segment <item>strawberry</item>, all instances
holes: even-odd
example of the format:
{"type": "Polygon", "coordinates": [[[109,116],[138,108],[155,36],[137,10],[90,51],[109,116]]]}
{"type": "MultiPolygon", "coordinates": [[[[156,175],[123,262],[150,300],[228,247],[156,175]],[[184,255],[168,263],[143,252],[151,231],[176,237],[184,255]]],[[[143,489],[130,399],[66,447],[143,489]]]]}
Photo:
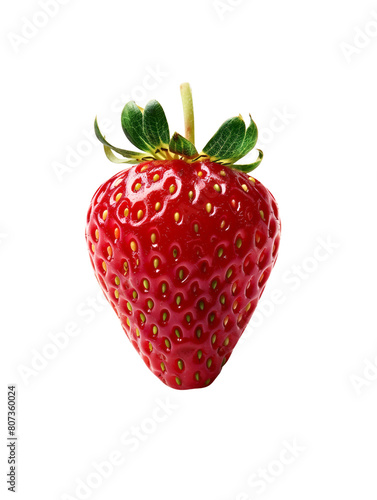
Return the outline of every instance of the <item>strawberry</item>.
{"type": "Polygon", "coordinates": [[[150,370],[168,386],[178,389],[200,388],[213,382],[230,356],[253,313],[262,294],[277,257],[280,238],[280,222],[277,205],[271,193],[248,173],[260,165],[263,155],[258,149],[258,159],[250,165],[239,165],[234,163],[254,148],[257,141],[257,127],[251,118],[247,129],[241,115],[226,121],[199,154],[194,145],[194,129],[191,91],[187,83],[181,87],[185,116],[186,138],[176,133],[170,139],[168,126],[163,109],[156,100],[149,102],[144,110],[133,102],[126,104],[122,114],[122,126],[128,140],[146,153],[134,152],[114,147],[101,134],[96,119],[95,131],[109,159],[117,163],[137,164],[118,173],[99,187],[92,200],[87,217],[86,237],[91,262],[102,290],[119,318],[125,333],[150,370]]]}

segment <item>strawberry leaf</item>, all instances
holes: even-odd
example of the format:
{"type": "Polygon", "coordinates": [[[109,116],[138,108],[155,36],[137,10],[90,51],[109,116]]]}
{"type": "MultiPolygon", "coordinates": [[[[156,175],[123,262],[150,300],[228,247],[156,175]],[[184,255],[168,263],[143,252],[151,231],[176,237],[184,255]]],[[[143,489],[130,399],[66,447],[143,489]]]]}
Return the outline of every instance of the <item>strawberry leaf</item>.
{"type": "Polygon", "coordinates": [[[181,135],[179,133],[175,132],[172,137],[169,144],[169,151],[187,157],[192,157],[197,155],[198,153],[194,145],[187,139],[181,135]]]}
{"type": "Polygon", "coordinates": [[[250,123],[246,131],[245,135],[244,140],[240,149],[237,153],[235,157],[233,157],[233,161],[236,161],[241,158],[248,154],[255,146],[257,142],[258,136],[258,130],[256,124],[252,119],[250,114],[250,123]]]}
{"type": "Polygon", "coordinates": [[[143,151],[149,152],[153,152],[153,148],[149,144],[143,129],[143,113],[134,101],[130,101],[124,106],[121,117],[121,122],[123,131],[130,142],[136,147],[143,151]]]}
{"type": "Polygon", "coordinates": [[[234,158],[240,150],[244,141],[246,129],[244,121],[240,115],[237,117],[231,118],[224,122],[218,130],[203,149],[203,152],[215,160],[226,160],[234,158]]]}
{"type": "Polygon", "coordinates": [[[168,147],[170,137],[168,123],[163,108],[156,100],[153,100],[148,102],[144,110],[143,117],[143,128],[146,139],[151,146],[155,148],[168,147]]]}
{"type": "Polygon", "coordinates": [[[118,153],[122,156],[128,158],[132,159],[136,159],[138,161],[143,161],[138,159],[143,156],[143,153],[139,152],[133,152],[131,151],[118,148],[110,144],[105,138],[100,131],[98,124],[97,118],[96,117],[94,124],[94,126],[95,134],[97,138],[104,146],[109,148],[118,153]]]}
{"type": "Polygon", "coordinates": [[[259,166],[263,159],[263,153],[261,150],[257,150],[258,152],[258,156],[257,160],[253,163],[244,165],[234,164],[230,164],[229,167],[230,168],[244,172],[250,172],[255,169],[259,166]]]}

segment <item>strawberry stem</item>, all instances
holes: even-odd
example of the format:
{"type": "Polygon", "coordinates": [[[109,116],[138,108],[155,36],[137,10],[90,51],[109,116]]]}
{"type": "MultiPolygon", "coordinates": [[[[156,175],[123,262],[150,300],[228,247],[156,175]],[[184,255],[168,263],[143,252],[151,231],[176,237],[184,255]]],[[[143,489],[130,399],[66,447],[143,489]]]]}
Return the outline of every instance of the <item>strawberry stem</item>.
{"type": "Polygon", "coordinates": [[[180,87],[182,102],[183,106],[185,129],[185,135],[186,139],[190,141],[194,146],[195,142],[195,134],[194,115],[192,93],[191,88],[189,83],[183,83],[180,87]]]}

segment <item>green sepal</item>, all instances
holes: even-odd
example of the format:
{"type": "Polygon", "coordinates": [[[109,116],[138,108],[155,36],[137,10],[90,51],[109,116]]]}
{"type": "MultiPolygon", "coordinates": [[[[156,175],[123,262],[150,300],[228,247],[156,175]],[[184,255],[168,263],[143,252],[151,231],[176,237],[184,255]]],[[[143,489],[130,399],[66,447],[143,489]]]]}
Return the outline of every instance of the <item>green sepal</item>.
{"type": "Polygon", "coordinates": [[[112,162],[118,164],[136,164],[141,162],[155,160],[155,158],[153,157],[144,156],[140,152],[140,157],[133,159],[125,159],[119,158],[115,155],[114,154],[112,150],[109,146],[104,145],[104,149],[106,157],[112,162]]]}
{"type": "Polygon", "coordinates": [[[134,146],[143,151],[152,152],[153,148],[149,144],[144,131],[143,124],[143,114],[142,110],[138,107],[134,101],[129,101],[124,107],[122,111],[121,117],[121,121],[122,127],[124,133],[128,139],[134,146]]]}
{"type": "Polygon", "coordinates": [[[115,151],[125,158],[134,159],[138,161],[143,161],[138,159],[143,156],[143,152],[133,152],[131,151],[118,148],[110,144],[105,138],[100,131],[98,124],[97,118],[95,118],[94,126],[95,134],[97,138],[105,147],[109,148],[114,151],[115,151]]]}
{"type": "Polygon", "coordinates": [[[172,137],[169,143],[169,148],[170,152],[186,157],[190,158],[199,155],[193,143],[181,135],[179,133],[175,132],[172,137]]]}
{"type": "Polygon", "coordinates": [[[239,116],[226,120],[206,145],[203,149],[203,153],[216,160],[229,160],[237,156],[237,154],[240,150],[244,141],[246,130],[246,126],[240,114],[239,116]]]}
{"type": "Polygon", "coordinates": [[[257,142],[258,136],[258,130],[256,125],[254,121],[252,120],[251,115],[249,115],[250,119],[250,123],[246,131],[245,135],[244,140],[241,147],[236,156],[232,158],[234,162],[247,155],[255,146],[257,142]]]}
{"type": "MultiPolygon", "coordinates": [[[[248,173],[255,169],[259,166],[263,159],[263,153],[261,150],[257,150],[258,152],[258,156],[257,160],[253,163],[245,165],[233,164],[228,164],[229,168],[237,170],[248,173]]],[[[227,164],[225,163],[221,163],[225,165],[227,164]]]]}
{"type": "Polygon", "coordinates": [[[170,136],[168,123],[163,108],[156,100],[153,100],[148,102],[144,110],[143,117],[143,128],[146,139],[149,145],[156,149],[168,147],[170,136]]]}

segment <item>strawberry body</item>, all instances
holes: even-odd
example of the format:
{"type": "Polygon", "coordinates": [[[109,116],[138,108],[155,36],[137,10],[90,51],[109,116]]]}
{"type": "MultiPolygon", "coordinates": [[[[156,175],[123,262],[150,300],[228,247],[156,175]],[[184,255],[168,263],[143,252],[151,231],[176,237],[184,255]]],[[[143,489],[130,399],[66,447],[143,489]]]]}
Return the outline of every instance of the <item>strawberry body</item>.
{"type": "Polygon", "coordinates": [[[124,331],[151,371],[166,384],[177,389],[199,388],[211,384],[231,354],[253,313],[277,258],[280,236],[280,222],[277,205],[272,195],[260,182],[244,173],[207,160],[191,162],[177,159],[144,162],[118,173],[102,185],[94,195],[88,213],[86,236],[90,257],[95,273],[104,293],[120,320],[124,331]]]}

